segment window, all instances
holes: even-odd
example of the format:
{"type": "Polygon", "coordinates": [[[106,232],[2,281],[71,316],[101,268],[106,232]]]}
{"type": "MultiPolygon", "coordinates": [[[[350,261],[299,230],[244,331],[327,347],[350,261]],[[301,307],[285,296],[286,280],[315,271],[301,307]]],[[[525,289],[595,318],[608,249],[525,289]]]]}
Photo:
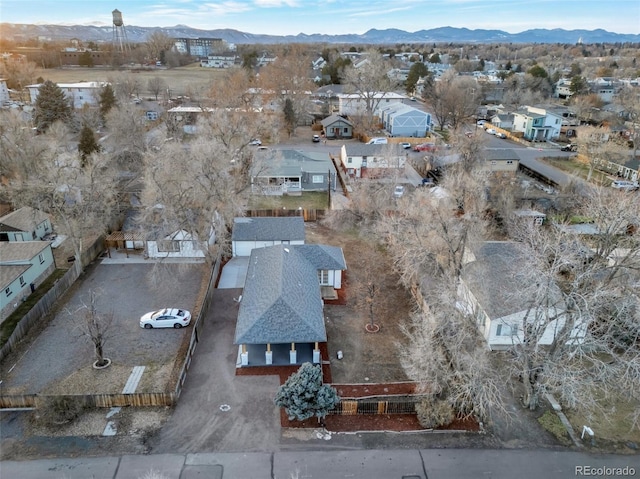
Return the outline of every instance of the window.
{"type": "Polygon", "coordinates": [[[23,288],[26,284],[25,280],[24,280],[23,276],[20,276],[19,279],[21,288],[22,286],[23,288]]]}
{"type": "Polygon", "coordinates": [[[348,157],[347,162],[349,164],[351,164],[353,161],[354,160],[350,157],[348,157]]]}
{"type": "Polygon", "coordinates": [[[513,164],[513,160],[507,160],[507,162],[506,163],[510,165],[511,164],[513,164]]]}
{"type": "Polygon", "coordinates": [[[496,330],[496,336],[508,337],[517,334],[517,325],[513,325],[503,324],[502,323],[497,325],[496,330]]]}
{"type": "Polygon", "coordinates": [[[5,293],[6,297],[10,297],[12,293],[11,289],[12,288],[8,287],[5,289],[5,293]]]}
{"type": "Polygon", "coordinates": [[[40,264],[43,264],[45,261],[44,256],[41,252],[38,256],[40,264]]]}
{"type": "Polygon", "coordinates": [[[158,241],[158,252],[180,252],[180,243],[179,241],[167,240],[161,240],[163,241],[158,241]]]}
{"type": "Polygon", "coordinates": [[[343,129],[345,134],[348,134],[348,127],[346,127],[343,129]]]}
{"type": "Polygon", "coordinates": [[[329,274],[328,270],[318,270],[318,277],[320,285],[329,285],[329,274]]]}
{"type": "Polygon", "coordinates": [[[323,176],[321,175],[312,175],[312,183],[316,184],[319,183],[323,183],[323,176]]]}

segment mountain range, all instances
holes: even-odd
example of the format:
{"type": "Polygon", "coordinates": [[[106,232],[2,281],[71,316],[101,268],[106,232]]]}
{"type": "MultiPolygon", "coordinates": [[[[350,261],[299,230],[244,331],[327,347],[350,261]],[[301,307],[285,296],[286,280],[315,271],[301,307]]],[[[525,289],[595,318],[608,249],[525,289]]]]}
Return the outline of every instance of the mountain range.
{"type": "MultiPolygon", "coordinates": [[[[372,29],[362,34],[343,34],[339,35],[309,34],[288,35],[284,36],[255,34],[229,29],[202,30],[183,25],[169,27],[149,27],[125,26],[127,39],[131,42],[143,42],[151,32],[159,30],[173,38],[220,38],[230,43],[239,44],[325,43],[334,44],[382,44],[413,43],[417,44],[450,42],[459,43],[550,43],[573,44],[580,42],[587,43],[640,43],[640,34],[620,34],[599,29],[593,30],[533,29],[514,34],[499,30],[492,30],[445,27],[409,32],[398,29],[372,29]]],[[[97,25],[53,25],[0,23],[0,38],[7,40],[21,41],[38,37],[54,41],[76,38],[82,41],[111,42],[113,37],[113,27],[97,25]]]]}

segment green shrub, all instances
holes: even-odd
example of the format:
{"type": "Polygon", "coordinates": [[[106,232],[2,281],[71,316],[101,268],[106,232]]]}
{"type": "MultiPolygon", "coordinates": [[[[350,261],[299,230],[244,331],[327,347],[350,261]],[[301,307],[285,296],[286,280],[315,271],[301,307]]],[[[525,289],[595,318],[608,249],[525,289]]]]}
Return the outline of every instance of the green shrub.
{"type": "Polygon", "coordinates": [[[433,398],[425,398],[415,406],[418,420],[423,428],[430,429],[448,425],[455,419],[455,413],[453,407],[445,401],[433,398]]]}

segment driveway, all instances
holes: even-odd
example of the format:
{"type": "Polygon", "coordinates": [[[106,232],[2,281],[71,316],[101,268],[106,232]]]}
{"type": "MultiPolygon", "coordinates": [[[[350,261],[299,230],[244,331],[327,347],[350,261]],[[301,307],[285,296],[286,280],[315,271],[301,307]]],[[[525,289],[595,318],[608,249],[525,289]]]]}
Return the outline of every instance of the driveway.
{"type": "Polygon", "coordinates": [[[27,341],[22,351],[17,351],[4,360],[1,367],[3,394],[19,393],[23,394],[38,393],[64,385],[67,393],[84,393],[76,389],[85,386],[73,384],[73,376],[80,370],[90,369],[93,358],[93,347],[88,338],[82,335],[79,328],[83,312],[83,305],[87,305],[91,291],[96,293],[96,308],[100,313],[113,314],[113,321],[107,332],[104,355],[113,361],[109,374],[113,374],[115,369],[122,368],[124,373],[122,384],[113,384],[113,392],[120,393],[133,366],[173,364],[184,335],[192,333],[190,327],[179,330],[169,329],[145,330],[139,327],[139,317],[146,312],[164,307],[175,306],[193,310],[204,270],[201,264],[100,264],[96,262],[88,267],[76,282],[58,302],[54,310],[54,316],[43,329],[27,341]]]}
{"type": "Polygon", "coordinates": [[[249,261],[249,257],[232,257],[224,266],[218,284],[218,289],[231,289],[244,288],[244,285],[247,273],[249,261]]]}
{"type": "Polygon", "coordinates": [[[233,344],[238,307],[233,298],[242,293],[241,289],[215,289],[208,313],[203,322],[197,348],[181,396],[171,417],[158,433],[147,442],[153,453],[185,453],[199,451],[274,451],[279,449],[280,437],[280,421],[279,410],[274,404],[273,399],[279,386],[279,378],[275,376],[235,376],[238,347],[233,344]]]}

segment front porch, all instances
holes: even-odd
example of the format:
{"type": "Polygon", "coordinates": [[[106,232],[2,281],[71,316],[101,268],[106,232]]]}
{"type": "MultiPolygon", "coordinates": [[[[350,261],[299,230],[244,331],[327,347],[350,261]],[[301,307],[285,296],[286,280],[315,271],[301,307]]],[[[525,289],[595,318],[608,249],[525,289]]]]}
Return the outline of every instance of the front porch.
{"type": "Polygon", "coordinates": [[[326,353],[326,343],[283,343],[285,344],[249,344],[239,345],[236,364],[236,368],[256,367],[265,366],[289,366],[293,365],[298,366],[306,362],[315,364],[319,364],[322,359],[321,344],[325,345],[324,349],[326,353]]]}

